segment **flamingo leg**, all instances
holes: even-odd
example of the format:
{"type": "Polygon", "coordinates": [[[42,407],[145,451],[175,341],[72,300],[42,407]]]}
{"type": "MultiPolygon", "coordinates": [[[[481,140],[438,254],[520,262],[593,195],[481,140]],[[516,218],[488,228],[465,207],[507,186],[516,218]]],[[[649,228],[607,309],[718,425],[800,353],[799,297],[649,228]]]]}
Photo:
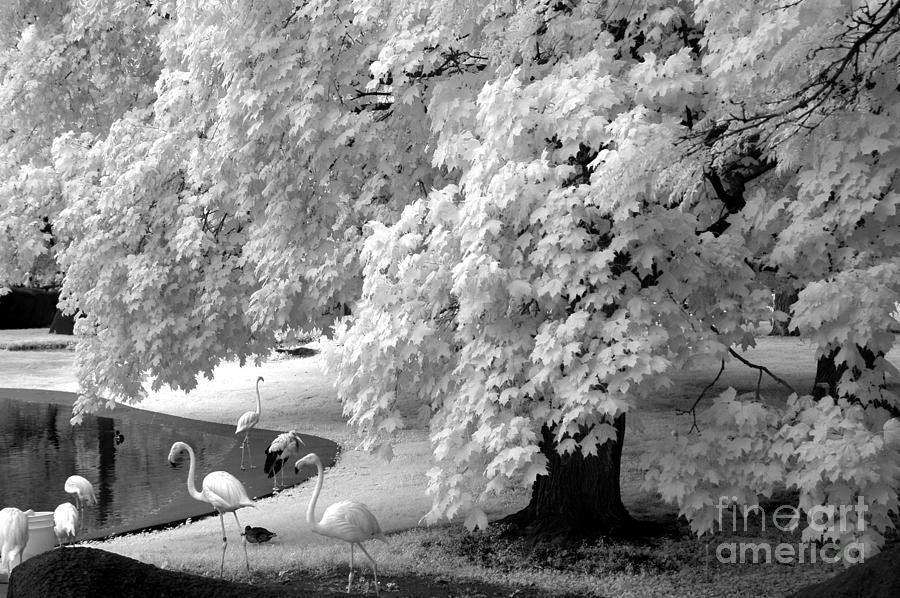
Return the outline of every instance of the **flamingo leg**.
{"type": "Polygon", "coordinates": [[[242,454],[242,458],[240,467],[241,471],[246,469],[244,465],[245,451],[247,447],[247,443],[249,432],[247,432],[241,444],[242,454]]]}
{"type": "Polygon", "coordinates": [[[220,520],[222,531],[222,558],[220,566],[220,577],[223,577],[224,566],[224,562],[227,544],[227,537],[225,532],[224,517],[223,512],[219,511],[220,520]]]}
{"type": "Polygon", "coordinates": [[[246,450],[248,464],[250,469],[255,468],[252,462],[252,454],[249,441],[249,436],[250,430],[248,429],[245,434],[244,440],[241,445],[242,451],[241,471],[247,469],[244,465],[244,451],[246,450]]]}
{"type": "Polygon", "coordinates": [[[75,494],[76,502],[76,507],[78,511],[79,515],[79,519],[78,532],[84,531],[84,506],[81,500],[79,495],[75,494]]]}
{"type": "Polygon", "coordinates": [[[348,576],[348,580],[347,593],[350,593],[354,575],[353,566],[354,568],[354,545],[352,542],[350,545],[351,550],[350,561],[350,571],[348,576]]]}
{"type": "MultiPolygon", "coordinates": [[[[247,550],[247,544],[246,535],[242,534],[243,539],[242,541],[243,547],[245,554],[245,560],[248,576],[250,573],[249,560],[247,550]]],[[[233,511],[233,514],[240,534],[243,529],[241,525],[236,511],[233,511]]]]}
{"type": "Polygon", "coordinates": [[[373,569],[375,584],[375,591],[376,597],[379,596],[379,587],[377,573],[377,566],[375,561],[369,554],[360,542],[358,545],[365,555],[370,561],[372,565],[373,569]]]}

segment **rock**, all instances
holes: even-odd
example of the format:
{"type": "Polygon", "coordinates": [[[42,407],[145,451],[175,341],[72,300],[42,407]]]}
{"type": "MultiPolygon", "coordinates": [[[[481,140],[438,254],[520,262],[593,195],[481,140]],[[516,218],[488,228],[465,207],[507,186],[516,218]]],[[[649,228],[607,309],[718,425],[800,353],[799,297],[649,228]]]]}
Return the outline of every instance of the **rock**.
{"type": "MultiPolygon", "coordinates": [[[[185,598],[221,598],[240,597],[285,598],[294,594],[286,587],[275,585],[253,585],[174,571],[170,571],[113,553],[97,549],[76,546],[51,550],[27,560],[13,569],[8,588],[8,598],[72,598],[90,596],[114,596],[118,598],[158,597],[185,598]]],[[[243,557],[239,565],[243,573],[243,557]]]]}
{"type": "Polygon", "coordinates": [[[846,570],[822,582],[808,586],[791,595],[789,598],[895,598],[900,596],[900,545],[866,559],[863,563],[850,567],[846,570]]]}

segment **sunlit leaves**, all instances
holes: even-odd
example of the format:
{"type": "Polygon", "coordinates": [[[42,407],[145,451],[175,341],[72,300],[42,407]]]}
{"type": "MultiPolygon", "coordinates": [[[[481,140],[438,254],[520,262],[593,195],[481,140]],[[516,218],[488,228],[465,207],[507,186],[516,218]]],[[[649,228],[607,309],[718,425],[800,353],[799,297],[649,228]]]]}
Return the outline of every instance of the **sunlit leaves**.
{"type": "Polygon", "coordinates": [[[879,522],[897,498],[884,457],[895,426],[872,416],[875,401],[896,402],[884,385],[895,373],[883,356],[895,341],[900,213],[896,28],[870,29],[894,4],[711,0],[583,3],[435,1],[109,1],[47,2],[16,0],[0,7],[0,124],[8,133],[0,145],[0,285],[51,282],[62,267],[64,306],[87,315],[78,324],[79,411],[141,398],[146,382],[190,388],[224,358],[243,361],[265,353],[284,329],[334,326],[335,343],[325,355],[349,422],[361,433],[362,446],[388,458],[392,441],[411,421],[428,423],[436,467],[428,475],[434,505],[426,520],[460,516],[472,527],[487,523],[478,499],[550,474],[541,445],[547,431],[558,452],[592,454],[613,437],[612,418],[636,410],[667,387],[669,372],[719,365],[733,346],[749,347],[771,306],[762,273],[775,271],[800,291],[792,322],[819,352],[849,366],[835,404],[793,404],[785,413],[732,394],[719,398],[706,416],[703,437],[680,437],[650,479],[702,531],[708,529],[717,491],[748,500],[769,492],[779,475],[802,491],[806,506],[844,500],[865,489],[879,522]],[[879,463],[868,478],[847,452],[861,446],[879,463]]]}
{"type": "MultiPolygon", "coordinates": [[[[715,145],[717,154],[690,144],[688,126],[705,127],[728,115],[727,102],[739,96],[746,111],[802,85],[815,64],[789,68],[833,21],[834,5],[808,23],[797,16],[809,7],[774,9],[765,13],[701,2],[696,20],[680,5],[650,6],[640,15],[629,14],[620,37],[595,30],[587,48],[587,30],[574,26],[574,14],[556,14],[545,30],[530,28],[539,12],[530,4],[489,24],[475,19],[469,52],[482,52],[488,67],[439,81],[428,107],[434,144],[433,164],[458,177],[454,185],[432,192],[393,226],[378,229],[366,242],[365,292],[354,319],[339,334],[342,380],[354,375],[384,389],[360,392],[354,384],[339,383],[340,393],[357,405],[376,405],[385,414],[398,399],[380,372],[402,370],[425,388],[407,392],[428,404],[438,468],[431,477],[435,501],[429,520],[470,509],[482,475],[486,491],[497,491],[512,483],[532,483],[543,470],[535,444],[541,425],[553,429],[559,452],[592,452],[611,436],[603,419],[638,408],[641,397],[666,386],[666,371],[720,362],[731,345],[750,346],[756,323],[768,317],[769,292],[756,279],[755,263],[797,275],[808,288],[796,308],[796,323],[824,350],[840,342],[849,347],[839,358],[860,365],[850,349],[856,341],[888,348],[894,336],[882,326],[896,298],[896,284],[875,280],[893,270],[888,250],[895,211],[890,162],[872,156],[893,153],[892,125],[878,115],[847,114],[802,137],[767,136],[759,149],[746,142],[752,131],[715,145]],[[703,174],[709,166],[758,165],[757,149],[779,161],[777,170],[744,189],[744,210],[731,215],[726,233],[705,230],[726,214],[703,174]],[[428,334],[439,330],[441,341],[431,355],[394,350],[412,344],[426,352],[428,334]],[[708,35],[692,46],[693,22],[706,22],[708,35]],[[873,289],[848,291],[851,280],[867,281],[873,289]],[[510,434],[512,422],[525,424],[531,435],[510,434]],[[833,282],[816,282],[836,270],[843,271],[833,282]],[[374,335],[381,344],[358,346],[374,335]],[[834,130],[849,142],[834,144],[834,130]]],[[[766,432],[778,423],[780,414],[733,395],[716,404],[709,439],[684,438],[661,488],[701,530],[709,528],[715,491],[750,500],[768,492],[792,465],[772,461],[766,432]]],[[[447,11],[422,9],[416,17],[432,27],[395,34],[378,72],[408,70],[419,48],[447,36],[447,11]]],[[[848,392],[869,394],[876,370],[841,388],[848,392]]]]}
{"type": "Polygon", "coordinates": [[[90,7],[83,3],[10,1],[0,9],[0,28],[5,39],[0,55],[0,128],[5,132],[0,145],[0,288],[8,284],[59,284],[55,242],[51,230],[61,207],[63,181],[73,173],[65,161],[52,168],[51,150],[57,138],[72,131],[86,144],[91,134],[104,133],[115,120],[132,107],[146,104],[151,96],[158,66],[156,54],[149,50],[156,30],[149,8],[126,2],[109,11],[110,6],[90,7]]]}
{"type": "Polygon", "coordinates": [[[715,533],[722,504],[757,505],[761,497],[771,497],[775,489],[797,490],[800,496],[798,506],[805,513],[825,508],[839,514],[859,503],[864,510],[849,509],[847,519],[834,517],[828,526],[815,525],[805,517],[801,536],[804,541],[832,541],[844,546],[851,541],[866,544],[866,554],[876,553],[883,542],[883,533],[890,525],[889,513],[897,509],[898,448],[887,440],[893,427],[886,424],[883,435],[866,422],[863,407],[826,397],[816,404],[810,397],[798,398],[792,395],[785,410],[739,399],[731,388],[700,415],[702,433],[699,438],[679,437],[661,444],[662,456],[647,461],[646,487],[658,488],[663,498],[678,505],[681,513],[690,520],[696,534],[715,533]]]}
{"type": "Polygon", "coordinates": [[[789,400],[782,427],[777,436],[777,453],[789,468],[784,484],[800,491],[799,507],[807,511],[818,505],[829,505],[837,511],[842,507],[858,504],[865,505],[866,511],[852,511],[847,525],[835,525],[823,530],[810,526],[803,530],[803,540],[833,540],[843,545],[852,540],[865,544],[867,555],[877,551],[884,541],[883,532],[892,525],[888,514],[898,509],[898,448],[886,441],[887,434],[882,434],[868,422],[863,408],[843,400],[835,401],[827,396],[817,404],[807,398],[789,400]]]}
{"type": "Polygon", "coordinates": [[[662,442],[658,448],[659,454],[648,458],[645,487],[658,489],[663,498],[678,505],[682,514],[691,522],[692,530],[698,534],[712,532],[716,520],[719,497],[725,497],[726,503],[734,501],[744,505],[758,504],[758,496],[769,496],[785,475],[785,468],[781,461],[773,459],[770,453],[772,431],[779,423],[777,411],[761,403],[747,401],[745,397],[738,397],[732,388],[713,400],[712,405],[700,415],[702,432],[699,437],[681,436],[662,442]]]}

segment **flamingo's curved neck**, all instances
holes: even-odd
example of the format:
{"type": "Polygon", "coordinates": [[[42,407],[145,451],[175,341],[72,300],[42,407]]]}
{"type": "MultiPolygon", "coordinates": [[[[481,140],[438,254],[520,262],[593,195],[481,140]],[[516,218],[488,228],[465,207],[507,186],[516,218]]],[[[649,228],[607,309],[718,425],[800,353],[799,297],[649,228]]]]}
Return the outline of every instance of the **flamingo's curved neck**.
{"type": "Polygon", "coordinates": [[[196,468],[195,461],[195,455],[193,450],[190,445],[184,444],[189,455],[190,461],[187,483],[189,495],[196,500],[203,500],[203,494],[197,490],[195,483],[195,472],[196,468]]]}
{"type": "Polygon", "coordinates": [[[322,488],[324,473],[323,466],[320,460],[316,458],[315,462],[318,472],[316,485],[308,506],[307,511],[306,518],[312,529],[315,530],[318,526],[318,522],[315,517],[315,511],[316,503],[322,488]]]}
{"type": "Polygon", "coordinates": [[[259,384],[260,380],[258,379],[256,383],[256,392],[257,396],[256,409],[256,414],[259,415],[261,411],[261,402],[259,388],[259,384]]]}

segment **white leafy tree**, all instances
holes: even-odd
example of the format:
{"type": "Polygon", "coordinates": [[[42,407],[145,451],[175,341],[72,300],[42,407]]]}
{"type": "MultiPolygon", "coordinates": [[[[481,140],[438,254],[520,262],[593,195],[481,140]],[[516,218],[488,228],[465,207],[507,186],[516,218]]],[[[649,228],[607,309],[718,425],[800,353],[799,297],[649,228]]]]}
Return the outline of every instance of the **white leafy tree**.
{"type": "MultiPolygon", "coordinates": [[[[3,13],[16,48],[58,29],[79,51],[57,51],[31,119],[19,120],[27,102],[0,109],[13,135],[0,159],[4,225],[20,243],[0,256],[2,280],[12,281],[46,245],[34,218],[51,218],[67,308],[79,310],[79,413],[109,402],[140,400],[143,377],[189,389],[221,359],[244,360],[265,352],[283,328],[314,323],[350,304],[327,358],[347,414],[368,448],[388,453],[392,436],[412,417],[428,420],[434,452],[429,520],[464,515],[469,525],[486,525],[479,498],[511,487],[532,486],[532,502],[511,521],[538,529],[590,533],[629,531],[634,525],[619,497],[618,474],[627,414],[667,387],[670,373],[732,359],[731,347],[752,345],[771,298],[759,275],[774,272],[800,290],[791,321],[818,348],[821,389],[814,397],[793,397],[782,410],[728,391],[700,415],[702,434],[677,437],[648,467],[647,483],[679,506],[699,534],[711,529],[719,495],[752,503],[780,486],[799,491],[803,509],[866,502],[865,531],[807,528],[806,536],[878,546],[897,502],[896,398],[887,386],[896,373],[883,357],[895,341],[894,309],[900,295],[898,217],[900,2],[657,0],[636,4],[612,2],[332,1],[179,1],[136,3],[110,0],[64,4],[30,25],[28,11],[3,13]],[[140,38],[138,57],[90,63],[112,34],[140,38]],[[97,105],[97,113],[71,110],[71,97],[97,105]]],[[[4,73],[28,73],[28,54],[5,52],[4,73]]],[[[6,76],[1,93],[8,98],[16,77],[6,76]]]]}
{"type": "Polygon", "coordinates": [[[134,3],[95,3],[91,10],[71,11],[69,3],[38,0],[11,0],[0,5],[0,105],[0,128],[4,132],[0,144],[0,285],[25,284],[48,284],[56,282],[59,267],[56,261],[58,214],[64,208],[63,186],[71,169],[67,155],[53,155],[65,138],[78,145],[107,132],[111,124],[133,107],[147,104],[153,96],[153,85],[158,75],[158,53],[151,51],[160,19],[138,9],[134,3]]]}

